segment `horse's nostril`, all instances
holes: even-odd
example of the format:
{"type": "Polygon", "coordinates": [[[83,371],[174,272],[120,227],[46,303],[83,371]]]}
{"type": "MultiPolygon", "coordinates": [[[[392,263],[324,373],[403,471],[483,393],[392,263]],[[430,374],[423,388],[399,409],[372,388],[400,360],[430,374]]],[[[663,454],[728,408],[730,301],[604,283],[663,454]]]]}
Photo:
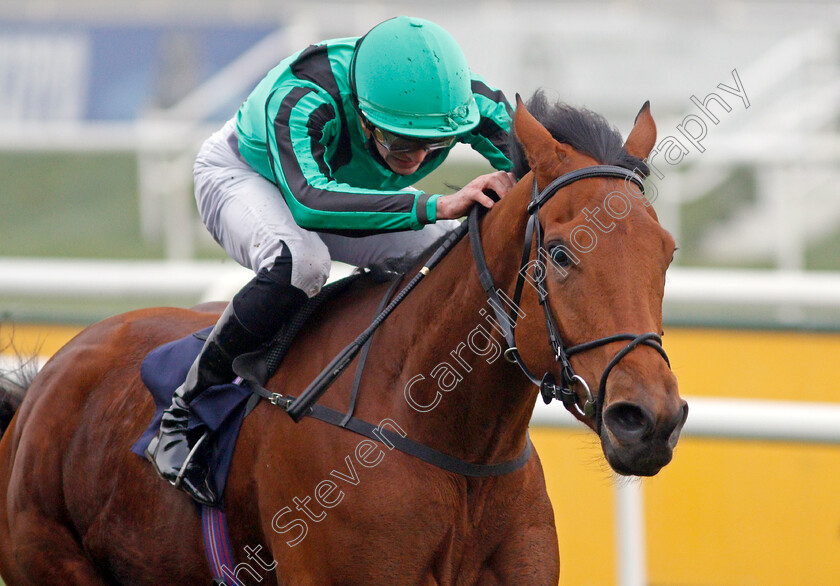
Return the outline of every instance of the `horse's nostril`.
{"type": "Polygon", "coordinates": [[[608,407],[604,414],[604,422],[611,433],[621,442],[637,442],[649,434],[653,428],[653,420],[648,411],[641,406],[628,402],[619,402],[608,407]]]}
{"type": "Polygon", "coordinates": [[[688,415],[688,404],[683,401],[680,409],[669,423],[663,427],[663,436],[667,437],[669,445],[674,448],[679,438],[680,433],[688,415]]]}

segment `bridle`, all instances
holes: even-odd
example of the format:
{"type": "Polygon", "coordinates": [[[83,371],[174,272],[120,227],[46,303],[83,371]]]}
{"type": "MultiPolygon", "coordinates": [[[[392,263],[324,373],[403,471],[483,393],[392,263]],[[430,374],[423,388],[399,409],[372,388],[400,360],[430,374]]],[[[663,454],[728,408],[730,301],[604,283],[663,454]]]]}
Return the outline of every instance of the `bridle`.
{"type": "MultiPolygon", "coordinates": [[[[491,324],[503,334],[508,347],[504,354],[508,361],[516,364],[530,381],[539,387],[542,398],[548,404],[554,399],[561,400],[567,410],[584,418],[594,419],[594,428],[600,434],[607,379],[614,367],[629,353],[640,345],[646,345],[656,350],[670,366],[667,355],[661,345],[661,336],[653,331],[642,334],[620,333],[566,348],[551,313],[547,289],[537,287],[540,304],[544,310],[549,343],[555,359],[561,366],[559,384],[551,372],[546,372],[540,379],[530,371],[519,352],[515,339],[515,329],[531,251],[535,242],[538,256],[543,253],[542,230],[538,217],[540,208],[561,189],[579,180],[596,177],[617,178],[635,184],[644,192],[643,180],[635,173],[620,167],[608,165],[596,165],[572,171],[557,178],[540,192],[534,178],[531,200],[527,208],[528,217],[520,266],[510,310],[506,311],[487,264],[480,238],[479,216],[486,207],[474,205],[467,221],[451,232],[414,277],[384,308],[365,331],[335,357],[297,398],[283,398],[283,406],[296,422],[311,412],[314,404],[368,342],[375,331],[411,291],[453,248],[468,231],[481,284],[496,315],[496,320],[491,324]],[[601,376],[597,400],[593,395],[584,378],[576,374],[569,359],[572,355],[618,341],[629,341],[607,364],[601,376]],[[582,409],[573,385],[580,385],[587,396],[582,409]]],[[[542,281],[548,272],[534,265],[534,282],[542,281]]]]}
{"type": "MultiPolygon", "coordinates": [[[[596,177],[617,178],[636,185],[644,192],[644,184],[637,174],[621,167],[609,165],[596,165],[575,170],[560,176],[540,191],[534,177],[531,200],[526,210],[529,215],[525,233],[522,256],[510,311],[506,311],[488,267],[481,242],[478,219],[480,206],[474,206],[468,221],[471,247],[481,283],[496,314],[496,324],[500,327],[508,346],[503,356],[510,362],[517,364],[528,379],[539,388],[546,405],[554,399],[561,400],[566,409],[585,418],[594,419],[595,429],[600,435],[607,379],[614,367],[629,353],[640,345],[646,345],[656,350],[670,367],[670,362],[661,344],[661,336],[653,331],[641,334],[624,333],[612,335],[569,347],[565,346],[548,304],[548,289],[543,287],[536,287],[545,316],[548,340],[556,361],[562,365],[559,384],[551,372],[546,372],[541,379],[531,372],[520,355],[515,339],[515,330],[520,302],[532,248],[535,242],[538,259],[544,251],[539,213],[540,208],[561,189],[579,180],[596,177]],[[586,381],[574,371],[569,359],[573,355],[618,341],[629,341],[609,362],[601,375],[597,399],[593,395],[586,381]],[[578,395],[572,387],[577,384],[581,386],[586,396],[583,408],[579,405],[578,395]]],[[[545,279],[547,272],[534,265],[533,282],[540,282],[545,279]]]]}

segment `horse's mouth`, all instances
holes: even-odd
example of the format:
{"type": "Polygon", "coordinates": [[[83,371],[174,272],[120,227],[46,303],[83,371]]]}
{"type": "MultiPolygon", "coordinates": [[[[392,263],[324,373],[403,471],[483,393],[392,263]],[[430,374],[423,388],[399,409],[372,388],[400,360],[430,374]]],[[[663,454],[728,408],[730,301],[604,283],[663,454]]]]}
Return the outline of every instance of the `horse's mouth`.
{"type": "Polygon", "coordinates": [[[645,446],[637,450],[616,449],[611,445],[604,445],[604,452],[608,463],[617,474],[624,476],[654,476],[666,465],[671,461],[674,452],[668,445],[655,447],[645,446]]]}

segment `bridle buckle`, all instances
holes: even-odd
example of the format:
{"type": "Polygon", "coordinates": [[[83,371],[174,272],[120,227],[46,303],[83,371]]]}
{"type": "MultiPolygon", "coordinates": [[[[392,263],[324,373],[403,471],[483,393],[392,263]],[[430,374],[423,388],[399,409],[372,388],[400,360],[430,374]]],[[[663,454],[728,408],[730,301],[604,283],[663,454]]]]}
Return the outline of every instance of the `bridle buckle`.
{"type": "Polygon", "coordinates": [[[516,356],[518,352],[517,346],[513,346],[506,349],[503,354],[505,360],[510,363],[514,364],[518,363],[516,356]]]}
{"type": "Polygon", "coordinates": [[[550,372],[546,372],[540,383],[540,393],[545,404],[550,404],[552,400],[560,398],[557,393],[561,394],[563,403],[566,404],[566,399],[564,393],[566,389],[557,386],[554,376],[550,372]]]}

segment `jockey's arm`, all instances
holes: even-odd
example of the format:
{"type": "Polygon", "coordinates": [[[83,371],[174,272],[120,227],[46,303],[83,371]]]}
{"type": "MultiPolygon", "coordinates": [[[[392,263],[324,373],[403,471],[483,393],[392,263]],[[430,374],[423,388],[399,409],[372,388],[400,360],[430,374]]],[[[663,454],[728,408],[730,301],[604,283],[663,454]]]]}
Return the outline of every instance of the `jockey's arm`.
{"type": "Polygon", "coordinates": [[[502,91],[489,86],[482,77],[472,73],[472,89],[481,117],[478,125],[463,138],[462,142],[470,145],[473,149],[484,157],[495,169],[502,171],[509,171],[512,166],[508,137],[511,128],[513,111],[502,91]]]}
{"type": "Polygon", "coordinates": [[[436,199],[441,196],[417,191],[367,189],[352,186],[334,179],[328,163],[328,149],[332,148],[340,129],[335,102],[314,87],[296,86],[289,88],[281,88],[273,94],[267,105],[268,119],[275,122],[267,125],[267,142],[274,180],[281,191],[297,223],[303,228],[321,231],[342,231],[379,232],[418,229],[436,220],[436,199]]]}
{"type": "Polygon", "coordinates": [[[512,167],[508,137],[512,120],[512,108],[502,92],[487,85],[483,78],[472,73],[472,90],[481,115],[479,124],[470,132],[461,139],[479,153],[498,171],[477,177],[456,193],[440,197],[436,203],[437,219],[458,218],[466,214],[475,202],[488,208],[493,205],[493,201],[485,192],[492,190],[499,196],[504,196],[515,183],[515,178],[509,171],[512,167]]]}
{"type": "MultiPolygon", "coordinates": [[[[267,141],[274,180],[282,192],[297,223],[307,229],[323,231],[339,231],[376,232],[418,229],[439,219],[450,219],[464,216],[474,201],[489,208],[493,202],[483,191],[492,190],[502,197],[514,183],[511,174],[499,172],[480,176],[456,193],[444,196],[416,191],[359,188],[333,179],[328,161],[329,149],[334,148],[340,125],[335,103],[316,87],[295,86],[280,89],[273,94],[267,106],[269,117],[275,123],[267,125],[267,141]]],[[[496,169],[508,170],[511,166],[507,141],[511,120],[511,109],[502,92],[491,88],[479,76],[474,76],[472,85],[481,116],[478,126],[460,140],[482,154],[496,169]]]]}

